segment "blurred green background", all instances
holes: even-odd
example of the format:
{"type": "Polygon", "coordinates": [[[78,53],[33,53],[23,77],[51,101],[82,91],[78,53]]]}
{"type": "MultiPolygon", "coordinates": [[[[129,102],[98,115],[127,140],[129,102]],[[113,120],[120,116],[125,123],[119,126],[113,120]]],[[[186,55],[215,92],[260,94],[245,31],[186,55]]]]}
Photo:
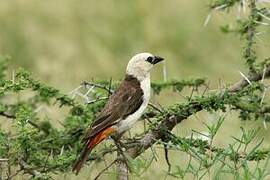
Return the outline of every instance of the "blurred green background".
{"type": "MultiPolygon", "coordinates": [[[[240,37],[232,35],[224,35],[220,30],[220,25],[232,24],[239,13],[236,8],[227,13],[212,13],[212,17],[206,27],[202,26],[209,12],[207,5],[210,1],[172,0],[163,1],[159,0],[138,0],[134,1],[122,0],[104,0],[100,1],[88,0],[56,0],[52,1],[30,0],[0,0],[0,53],[12,56],[11,65],[11,70],[21,66],[31,71],[36,78],[58,88],[67,93],[79,85],[83,80],[98,79],[108,79],[119,80],[124,75],[127,62],[135,53],[147,51],[165,57],[168,75],[168,79],[188,79],[194,77],[205,77],[209,80],[211,88],[218,88],[219,84],[233,82],[240,78],[239,71],[245,72],[244,62],[241,58],[241,49],[243,45],[240,41],[240,37]]],[[[261,135],[270,132],[263,127],[262,122],[239,122],[234,114],[227,118],[215,144],[222,146],[231,141],[231,136],[238,136],[240,132],[239,127],[244,126],[248,128],[262,127],[261,135]]],[[[212,123],[216,119],[215,115],[210,115],[206,113],[199,113],[196,117],[192,117],[178,126],[175,131],[182,136],[190,135],[192,129],[199,131],[204,131],[203,122],[212,123]]],[[[144,179],[163,179],[167,169],[163,156],[160,152],[158,161],[153,163],[149,170],[140,177],[144,179]]],[[[269,28],[264,30],[264,34],[257,37],[258,42],[256,46],[261,58],[265,58],[269,50],[269,28]]],[[[152,101],[165,105],[171,104],[182,99],[179,94],[166,91],[152,101]]],[[[180,165],[185,162],[187,158],[185,154],[172,152],[172,161],[176,164],[180,165]]],[[[163,81],[162,64],[154,70],[151,78],[155,81],[163,81]]],[[[92,166],[93,172],[86,168],[79,177],[84,178],[94,176],[103,165],[98,165],[98,169],[92,166]]],[[[72,176],[57,176],[58,179],[76,179],[72,176]]],[[[266,137],[266,147],[270,141],[270,137],[266,137]]],[[[110,179],[110,175],[104,175],[104,178],[110,179]]]]}

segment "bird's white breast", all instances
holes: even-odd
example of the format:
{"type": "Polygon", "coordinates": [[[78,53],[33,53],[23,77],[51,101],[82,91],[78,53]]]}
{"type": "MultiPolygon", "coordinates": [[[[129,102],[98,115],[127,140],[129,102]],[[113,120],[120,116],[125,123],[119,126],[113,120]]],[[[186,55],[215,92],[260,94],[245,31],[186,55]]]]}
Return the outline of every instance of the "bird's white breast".
{"type": "Polygon", "coordinates": [[[150,76],[147,76],[142,82],[141,80],[140,86],[143,91],[143,102],[139,109],[134,113],[130,115],[125,119],[121,121],[118,127],[118,132],[120,133],[130,128],[131,128],[136,121],[142,116],[145,110],[146,109],[149,102],[151,89],[150,80],[150,76]]]}

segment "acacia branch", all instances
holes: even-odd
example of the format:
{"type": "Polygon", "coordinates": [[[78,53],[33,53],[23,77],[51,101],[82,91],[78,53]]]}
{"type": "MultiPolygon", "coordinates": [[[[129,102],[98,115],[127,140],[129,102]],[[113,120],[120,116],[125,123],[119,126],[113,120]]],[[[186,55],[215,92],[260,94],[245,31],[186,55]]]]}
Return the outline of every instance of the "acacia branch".
{"type": "MultiPolygon", "coordinates": [[[[136,146],[132,147],[127,150],[128,155],[132,158],[135,158],[141,154],[150,147],[158,140],[166,141],[167,132],[172,131],[175,126],[192,115],[202,110],[203,110],[203,104],[199,102],[195,101],[191,102],[184,108],[186,112],[185,115],[184,115],[180,117],[176,117],[176,115],[172,115],[162,120],[158,126],[147,133],[139,140],[138,141],[138,146],[136,146]]],[[[270,65],[267,65],[264,71],[258,72],[249,73],[248,77],[247,75],[248,80],[252,82],[261,80],[262,78],[266,78],[270,77],[270,65]]],[[[228,88],[227,91],[231,94],[235,93],[241,90],[245,87],[249,85],[249,84],[245,78],[243,78],[228,88]]],[[[223,96],[220,97],[223,98],[223,96]]]]}
{"type": "MultiPolygon", "coordinates": [[[[192,115],[204,109],[202,103],[197,101],[191,101],[185,108],[184,106],[185,114],[180,117],[175,116],[177,115],[172,115],[162,120],[158,126],[147,133],[139,140],[137,142],[138,145],[128,149],[127,151],[128,155],[132,158],[135,158],[141,154],[150,147],[158,140],[161,140],[165,142],[169,139],[165,138],[167,137],[168,131],[172,131],[175,126],[192,115]]],[[[245,87],[249,85],[249,83],[247,79],[251,82],[258,81],[264,78],[268,78],[270,75],[270,65],[267,65],[263,71],[257,72],[250,72],[248,76],[245,78],[243,78],[234,84],[232,85],[227,89],[228,93],[233,94],[240,91],[241,90],[245,87]]],[[[118,173],[121,169],[121,172],[126,172],[126,178],[128,173],[128,168],[127,166],[125,170],[122,169],[126,166],[123,162],[122,164],[118,165],[118,173]]],[[[220,98],[224,98],[222,95],[220,98]]]]}
{"type": "Polygon", "coordinates": [[[10,119],[14,119],[17,118],[13,115],[8,114],[5,112],[0,112],[0,116],[6,117],[6,118],[10,119]]]}

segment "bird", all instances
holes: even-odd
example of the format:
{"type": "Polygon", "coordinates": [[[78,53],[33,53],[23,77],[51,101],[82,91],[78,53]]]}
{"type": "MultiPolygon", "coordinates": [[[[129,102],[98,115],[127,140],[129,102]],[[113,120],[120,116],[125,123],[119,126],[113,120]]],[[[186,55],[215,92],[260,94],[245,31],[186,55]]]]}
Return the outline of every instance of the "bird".
{"type": "Polygon", "coordinates": [[[150,98],[151,86],[150,77],[150,73],[153,67],[160,62],[164,61],[164,58],[154,55],[150,53],[145,52],[136,54],[129,60],[126,70],[126,74],[116,91],[110,96],[106,104],[86,132],[82,140],[83,142],[83,146],[81,152],[73,165],[72,171],[78,174],[83,165],[87,160],[88,156],[96,145],[97,145],[108,137],[117,134],[121,134],[131,128],[135,123],[143,114],[148,105],[150,98]]]}

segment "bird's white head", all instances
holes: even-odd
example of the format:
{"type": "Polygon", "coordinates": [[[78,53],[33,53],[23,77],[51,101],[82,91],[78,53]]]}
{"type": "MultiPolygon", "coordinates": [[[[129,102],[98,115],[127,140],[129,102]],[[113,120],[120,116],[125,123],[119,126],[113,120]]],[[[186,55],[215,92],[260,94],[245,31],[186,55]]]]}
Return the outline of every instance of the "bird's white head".
{"type": "Polygon", "coordinates": [[[127,68],[126,73],[135,77],[139,80],[142,81],[147,77],[149,77],[151,69],[152,69],[154,65],[164,60],[164,59],[158,56],[155,56],[149,53],[139,53],[132,57],[127,66],[127,68]]]}

